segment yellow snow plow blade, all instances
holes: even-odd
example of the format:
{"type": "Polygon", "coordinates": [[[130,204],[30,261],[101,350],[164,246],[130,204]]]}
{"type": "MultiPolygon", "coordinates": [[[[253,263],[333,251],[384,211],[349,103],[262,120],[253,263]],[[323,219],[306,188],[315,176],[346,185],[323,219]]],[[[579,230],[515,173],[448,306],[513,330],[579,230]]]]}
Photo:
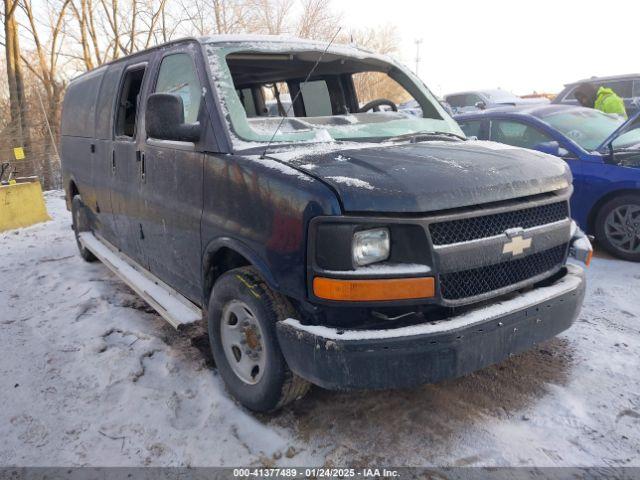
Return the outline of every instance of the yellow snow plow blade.
{"type": "Polygon", "coordinates": [[[0,185],[0,232],[12,229],[29,226],[44,221],[51,220],[47,213],[40,184],[36,177],[31,178],[17,179],[17,183],[6,185],[0,185]]]}

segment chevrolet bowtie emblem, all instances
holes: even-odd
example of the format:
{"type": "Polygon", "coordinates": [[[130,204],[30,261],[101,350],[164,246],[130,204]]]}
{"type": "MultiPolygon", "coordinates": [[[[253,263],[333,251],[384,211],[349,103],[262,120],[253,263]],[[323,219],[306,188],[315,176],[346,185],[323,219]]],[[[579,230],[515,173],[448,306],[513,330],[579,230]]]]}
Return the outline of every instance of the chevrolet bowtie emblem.
{"type": "Polygon", "coordinates": [[[521,236],[523,235],[514,235],[516,236],[509,237],[509,239],[503,246],[503,254],[510,253],[514,256],[521,255],[526,249],[530,248],[532,241],[531,237],[526,239],[521,236]]]}

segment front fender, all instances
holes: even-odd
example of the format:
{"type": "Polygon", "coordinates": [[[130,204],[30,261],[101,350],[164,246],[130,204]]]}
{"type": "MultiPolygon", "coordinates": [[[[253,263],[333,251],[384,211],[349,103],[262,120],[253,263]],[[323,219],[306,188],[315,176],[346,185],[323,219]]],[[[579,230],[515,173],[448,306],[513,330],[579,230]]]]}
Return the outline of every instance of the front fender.
{"type": "Polygon", "coordinates": [[[214,283],[208,278],[208,273],[213,266],[213,260],[216,254],[223,248],[227,248],[244,257],[252,266],[256,268],[269,287],[275,290],[279,290],[279,285],[273,274],[269,268],[267,262],[256,252],[239,240],[228,237],[220,237],[210,241],[204,248],[202,260],[202,285],[204,286],[203,295],[203,305],[208,302],[207,294],[211,289],[214,283]]]}

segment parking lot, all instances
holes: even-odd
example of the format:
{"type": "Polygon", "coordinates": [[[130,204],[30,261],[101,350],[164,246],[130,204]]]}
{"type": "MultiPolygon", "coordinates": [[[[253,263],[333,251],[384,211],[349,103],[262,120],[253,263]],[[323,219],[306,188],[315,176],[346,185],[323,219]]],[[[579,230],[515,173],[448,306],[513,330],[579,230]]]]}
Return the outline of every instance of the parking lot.
{"type": "Polygon", "coordinates": [[[207,340],[200,329],[179,335],[100,263],[86,264],[78,255],[61,191],[45,194],[52,222],[0,234],[4,262],[0,268],[1,379],[0,464],[45,465],[356,465],[525,465],[548,466],[581,465],[612,466],[640,466],[640,357],[640,299],[638,293],[640,270],[636,264],[597,256],[588,272],[589,284],[585,305],[575,325],[563,335],[505,362],[459,379],[402,391],[336,393],[314,388],[308,396],[272,416],[254,415],[236,404],[226,392],[209,358],[207,340]]]}

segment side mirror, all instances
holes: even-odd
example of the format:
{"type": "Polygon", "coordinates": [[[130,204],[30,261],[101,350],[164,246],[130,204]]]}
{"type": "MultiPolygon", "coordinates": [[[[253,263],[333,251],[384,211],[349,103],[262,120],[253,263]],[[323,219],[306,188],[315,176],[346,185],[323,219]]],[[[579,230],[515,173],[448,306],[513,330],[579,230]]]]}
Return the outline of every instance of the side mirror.
{"type": "Polygon", "coordinates": [[[544,142],[534,145],[533,149],[544,153],[556,156],[562,156],[561,147],[557,141],[550,141],[548,142],[544,142]]]}
{"type": "Polygon", "coordinates": [[[187,124],[184,121],[184,111],[182,98],[176,94],[158,93],[154,93],[148,97],[145,115],[145,126],[148,137],[156,139],[193,142],[197,142],[200,138],[201,128],[199,123],[187,124]]]}
{"type": "Polygon", "coordinates": [[[479,109],[480,110],[485,110],[486,108],[486,103],[483,101],[479,101],[475,103],[475,108],[479,109]]]}

